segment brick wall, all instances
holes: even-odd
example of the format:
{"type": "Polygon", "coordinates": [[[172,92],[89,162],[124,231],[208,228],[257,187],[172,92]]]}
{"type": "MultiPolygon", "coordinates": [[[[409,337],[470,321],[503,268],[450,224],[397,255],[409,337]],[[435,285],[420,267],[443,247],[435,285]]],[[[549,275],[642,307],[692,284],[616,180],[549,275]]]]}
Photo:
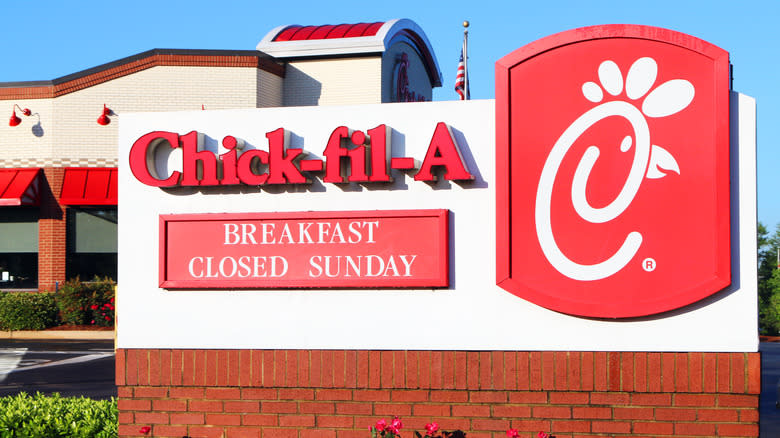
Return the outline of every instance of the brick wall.
{"type": "Polygon", "coordinates": [[[506,430],[513,427],[529,438],[541,430],[562,437],[611,436],[758,436],[758,403],[760,388],[760,353],[541,352],[278,350],[222,350],[118,349],[116,379],[118,386],[121,436],[308,438],[368,438],[368,427],[380,419],[400,415],[408,435],[434,420],[446,430],[462,429],[469,438],[503,438],[506,430]],[[150,434],[139,433],[143,426],[151,426],[150,434]]]}
{"type": "Polygon", "coordinates": [[[39,176],[40,188],[40,218],[38,224],[39,233],[38,240],[38,290],[43,291],[55,291],[56,283],[66,281],[66,242],[67,228],[65,207],[60,205],[58,201],[64,177],[64,168],[45,167],[43,175],[39,176]]]}

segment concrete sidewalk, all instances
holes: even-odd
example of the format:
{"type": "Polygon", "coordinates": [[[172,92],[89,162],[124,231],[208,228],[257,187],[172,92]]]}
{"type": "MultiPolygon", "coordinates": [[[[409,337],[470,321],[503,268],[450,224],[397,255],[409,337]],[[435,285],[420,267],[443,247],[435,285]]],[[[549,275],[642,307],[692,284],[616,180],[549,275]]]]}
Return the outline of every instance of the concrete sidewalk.
{"type": "Polygon", "coordinates": [[[116,336],[115,330],[51,330],[29,331],[26,330],[22,331],[0,331],[0,339],[6,339],[23,340],[27,339],[42,340],[114,340],[116,336]]]}

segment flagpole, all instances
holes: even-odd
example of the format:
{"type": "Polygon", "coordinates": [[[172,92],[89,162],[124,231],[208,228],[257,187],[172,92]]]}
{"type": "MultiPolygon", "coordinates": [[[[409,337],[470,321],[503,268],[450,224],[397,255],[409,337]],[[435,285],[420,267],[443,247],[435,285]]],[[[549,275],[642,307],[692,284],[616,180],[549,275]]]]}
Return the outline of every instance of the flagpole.
{"type": "Polygon", "coordinates": [[[465,100],[470,100],[469,82],[468,67],[468,33],[469,21],[463,21],[464,32],[463,51],[465,76],[464,81],[464,88],[465,100]]]}

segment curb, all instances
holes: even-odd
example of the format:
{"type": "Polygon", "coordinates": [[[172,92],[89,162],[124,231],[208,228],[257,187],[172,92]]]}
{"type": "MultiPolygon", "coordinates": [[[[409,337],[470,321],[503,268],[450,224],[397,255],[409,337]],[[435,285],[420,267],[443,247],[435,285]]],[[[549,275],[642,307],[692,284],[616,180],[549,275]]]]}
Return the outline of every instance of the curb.
{"type": "Polygon", "coordinates": [[[115,340],[116,334],[115,330],[94,331],[62,330],[52,330],[30,331],[0,331],[0,339],[28,340],[32,339],[37,340],[115,340]]]}

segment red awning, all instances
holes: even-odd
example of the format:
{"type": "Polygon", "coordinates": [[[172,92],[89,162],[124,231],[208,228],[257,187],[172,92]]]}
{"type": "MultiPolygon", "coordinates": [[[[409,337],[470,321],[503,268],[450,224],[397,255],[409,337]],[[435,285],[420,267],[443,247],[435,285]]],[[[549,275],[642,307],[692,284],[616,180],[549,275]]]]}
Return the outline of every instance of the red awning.
{"type": "Polygon", "coordinates": [[[64,205],[117,205],[117,168],[66,168],[64,176],[60,199],[60,203],[64,205]]]}
{"type": "Polygon", "coordinates": [[[29,169],[0,169],[0,206],[35,206],[39,204],[39,185],[38,176],[40,172],[40,168],[31,168],[29,169]]]}

